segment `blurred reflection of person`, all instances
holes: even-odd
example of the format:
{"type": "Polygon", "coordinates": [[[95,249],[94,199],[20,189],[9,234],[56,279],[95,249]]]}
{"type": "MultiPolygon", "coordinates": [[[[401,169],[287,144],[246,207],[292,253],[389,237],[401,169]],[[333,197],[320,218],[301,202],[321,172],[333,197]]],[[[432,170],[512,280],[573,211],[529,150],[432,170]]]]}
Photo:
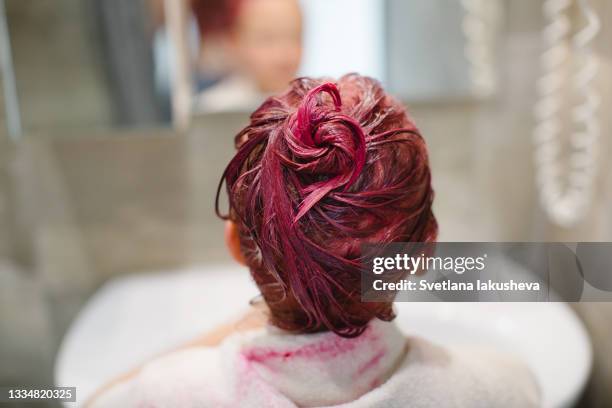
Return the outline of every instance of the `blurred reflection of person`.
{"type": "Polygon", "coordinates": [[[194,108],[196,112],[252,110],[268,96],[285,88],[291,79],[296,76],[302,53],[302,16],[298,0],[226,0],[221,5],[219,1],[203,0],[194,0],[192,4],[202,35],[200,64],[206,70],[214,69],[215,65],[224,65],[223,59],[227,58],[230,72],[220,81],[196,95],[194,108]],[[217,6],[223,9],[223,15],[215,14],[211,8],[217,6]]]}

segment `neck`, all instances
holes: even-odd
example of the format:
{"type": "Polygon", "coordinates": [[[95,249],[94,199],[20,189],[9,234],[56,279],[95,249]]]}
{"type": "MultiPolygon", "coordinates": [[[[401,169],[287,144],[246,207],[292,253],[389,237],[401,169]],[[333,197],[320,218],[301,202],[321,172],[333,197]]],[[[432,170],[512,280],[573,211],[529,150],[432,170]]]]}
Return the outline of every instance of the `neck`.
{"type": "Polygon", "coordinates": [[[242,348],[242,356],[249,367],[253,368],[266,382],[273,385],[286,396],[300,406],[306,407],[339,404],[355,400],[365,393],[387,380],[404,354],[404,337],[394,324],[376,320],[371,322],[365,332],[357,338],[342,338],[331,332],[295,335],[270,326],[263,335],[252,339],[242,348]],[[322,391],[314,394],[313,389],[322,391]]]}

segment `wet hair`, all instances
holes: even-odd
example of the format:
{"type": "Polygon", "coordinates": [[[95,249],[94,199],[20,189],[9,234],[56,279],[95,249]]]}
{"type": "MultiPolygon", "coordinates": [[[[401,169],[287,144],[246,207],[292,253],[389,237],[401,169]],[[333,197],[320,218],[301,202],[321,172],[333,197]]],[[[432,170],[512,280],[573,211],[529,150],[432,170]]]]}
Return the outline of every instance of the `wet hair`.
{"type": "Polygon", "coordinates": [[[437,235],[437,225],[432,209],[433,192],[425,142],[404,108],[397,100],[387,95],[376,80],[351,73],[334,82],[324,79],[299,78],[293,81],[286,92],[268,99],[251,115],[250,122],[235,138],[237,152],[225,170],[217,194],[217,214],[219,193],[225,180],[230,206],[229,218],[238,225],[242,254],[269,308],[271,323],[282,329],[298,333],[330,330],[344,337],[359,336],[374,317],[388,322],[395,317],[391,302],[360,302],[360,260],[361,244],[374,243],[383,245],[393,242],[435,242],[437,235]]]}

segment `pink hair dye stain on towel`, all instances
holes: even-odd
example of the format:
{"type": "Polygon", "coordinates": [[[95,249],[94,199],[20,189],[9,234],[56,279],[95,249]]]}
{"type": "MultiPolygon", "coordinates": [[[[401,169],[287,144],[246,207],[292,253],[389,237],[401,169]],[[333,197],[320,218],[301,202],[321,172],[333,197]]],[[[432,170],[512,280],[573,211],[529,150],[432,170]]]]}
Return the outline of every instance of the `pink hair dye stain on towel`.
{"type": "Polygon", "coordinates": [[[362,335],[356,338],[345,338],[334,335],[327,336],[321,341],[291,349],[277,349],[269,347],[256,347],[242,351],[244,358],[248,361],[263,364],[271,360],[275,360],[280,359],[285,360],[293,358],[318,359],[327,359],[337,357],[353,350],[359,345],[365,342],[370,343],[376,343],[379,339],[378,335],[374,334],[370,327],[362,335]]]}
{"type": "Polygon", "coordinates": [[[249,400],[251,393],[255,390],[259,398],[265,402],[264,406],[269,407],[277,406],[277,400],[278,396],[276,391],[265,386],[259,381],[257,373],[253,369],[252,362],[243,353],[238,360],[237,371],[238,369],[238,379],[236,393],[234,397],[234,401],[231,407],[239,407],[243,401],[249,400]]]}
{"type": "Polygon", "coordinates": [[[374,356],[361,366],[358,369],[354,377],[358,377],[363,375],[368,371],[369,371],[377,366],[385,355],[386,353],[386,349],[382,348],[384,349],[379,350],[374,356]]]}

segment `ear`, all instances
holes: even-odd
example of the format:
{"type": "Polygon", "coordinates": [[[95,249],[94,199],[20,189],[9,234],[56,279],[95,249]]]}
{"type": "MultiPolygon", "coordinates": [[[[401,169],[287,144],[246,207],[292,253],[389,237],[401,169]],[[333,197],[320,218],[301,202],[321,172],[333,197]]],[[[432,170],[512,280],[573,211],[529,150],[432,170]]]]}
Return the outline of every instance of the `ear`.
{"type": "Polygon", "coordinates": [[[239,235],[237,225],[233,221],[227,220],[225,223],[225,241],[229,251],[233,258],[239,263],[243,265],[247,265],[241,250],[239,235]]]}

